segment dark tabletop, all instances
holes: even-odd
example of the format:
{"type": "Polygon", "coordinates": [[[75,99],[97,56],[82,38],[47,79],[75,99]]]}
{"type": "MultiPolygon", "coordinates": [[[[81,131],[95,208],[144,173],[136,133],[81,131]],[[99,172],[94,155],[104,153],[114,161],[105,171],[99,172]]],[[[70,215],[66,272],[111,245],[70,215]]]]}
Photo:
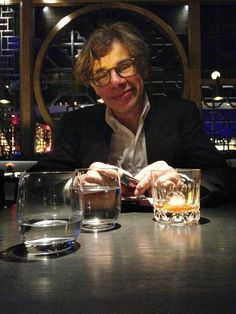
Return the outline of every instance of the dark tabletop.
{"type": "Polygon", "coordinates": [[[121,213],[115,230],[101,233],[81,233],[74,251],[60,256],[48,258],[35,258],[29,259],[25,253],[17,227],[15,206],[8,207],[0,210],[0,229],[2,236],[0,243],[0,313],[111,313],[236,313],[236,203],[232,203],[213,208],[201,209],[201,223],[197,225],[177,227],[160,225],[153,220],[152,209],[121,213]]]}

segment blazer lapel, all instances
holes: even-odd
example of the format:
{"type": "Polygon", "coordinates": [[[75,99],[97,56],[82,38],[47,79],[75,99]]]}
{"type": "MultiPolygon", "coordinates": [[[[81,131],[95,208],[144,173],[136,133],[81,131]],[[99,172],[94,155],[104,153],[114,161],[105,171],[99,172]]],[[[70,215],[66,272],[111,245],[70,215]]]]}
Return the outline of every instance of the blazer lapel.
{"type": "Polygon", "coordinates": [[[151,107],[145,121],[145,129],[146,145],[148,162],[149,164],[159,160],[164,160],[167,162],[172,159],[170,146],[169,139],[169,135],[171,127],[168,117],[171,113],[167,103],[163,98],[163,102],[160,100],[156,101],[156,104],[151,104],[151,107]]]}

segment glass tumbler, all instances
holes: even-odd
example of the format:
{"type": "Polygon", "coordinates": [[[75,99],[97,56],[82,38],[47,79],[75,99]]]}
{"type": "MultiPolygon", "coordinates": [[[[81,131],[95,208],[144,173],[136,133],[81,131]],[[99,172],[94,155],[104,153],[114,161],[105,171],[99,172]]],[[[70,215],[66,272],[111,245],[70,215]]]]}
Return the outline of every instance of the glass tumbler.
{"type": "Polygon", "coordinates": [[[40,255],[59,253],[72,248],[80,232],[83,216],[82,209],[73,207],[71,203],[71,191],[72,179],[74,172],[36,172],[28,173],[26,172],[20,175],[17,198],[17,220],[20,228],[23,241],[29,253],[40,255]]]}
{"type": "Polygon", "coordinates": [[[83,208],[83,214],[84,218],[82,224],[82,230],[95,232],[113,229],[120,213],[121,205],[121,193],[119,172],[117,167],[107,166],[106,168],[86,169],[77,169],[74,177],[73,186],[73,206],[80,208],[83,208]]]}
{"type": "Polygon", "coordinates": [[[200,189],[201,173],[200,169],[173,169],[171,170],[152,170],[151,173],[152,199],[153,197],[154,216],[155,220],[161,223],[176,224],[193,224],[198,223],[200,216],[200,189]]]}

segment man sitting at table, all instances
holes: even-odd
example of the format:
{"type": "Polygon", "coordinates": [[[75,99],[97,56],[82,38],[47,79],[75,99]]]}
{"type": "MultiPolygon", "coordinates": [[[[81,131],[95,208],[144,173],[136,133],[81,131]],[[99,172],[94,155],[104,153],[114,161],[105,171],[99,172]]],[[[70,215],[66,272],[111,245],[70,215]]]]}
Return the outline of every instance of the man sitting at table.
{"type": "Polygon", "coordinates": [[[59,129],[53,141],[52,153],[49,160],[40,163],[44,168],[69,169],[87,167],[97,161],[99,166],[107,163],[118,166],[132,174],[139,182],[133,192],[134,196],[139,196],[150,188],[150,169],[197,168],[202,169],[202,185],[206,194],[212,195],[214,200],[227,198],[232,192],[233,178],[227,165],[221,154],[215,148],[204,131],[199,111],[193,102],[183,99],[163,97],[163,99],[156,102],[143,86],[148,74],[148,47],[134,27],[122,22],[117,22],[110,25],[106,25],[94,31],[83,46],[75,65],[75,76],[81,84],[90,84],[104,103],[65,114],[60,122],[59,129]]]}

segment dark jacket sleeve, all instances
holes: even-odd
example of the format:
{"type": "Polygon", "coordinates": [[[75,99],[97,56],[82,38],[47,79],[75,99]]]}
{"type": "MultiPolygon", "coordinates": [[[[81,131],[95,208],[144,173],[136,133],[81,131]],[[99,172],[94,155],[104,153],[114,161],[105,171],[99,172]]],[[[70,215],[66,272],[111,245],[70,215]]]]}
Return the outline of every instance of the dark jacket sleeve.
{"type": "Polygon", "coordinates": [[[76,168],[85,168],[95,161],[107,162],[107,158],[111,133],[111,131],[104,119],[105,115],[105,106],[95,106],[76,110],[65,114],[58,123],[58,127],[53,131],[52,146],[52,151],[48,155],[38,162],[37,166],[33,167],[32,171],[44,169],[57,170],[73,170],[76,168]]]}
{"type": "Polygon", "coordinates": [[[217,150],[209,138],[204,129],[204,125],[200,113],[195,104],[190,102],[185,111],[180,129],[182,138],[181,149],[183,152],[183,160],[181,157],[181,165],[183,165],[185,159],[186,166],[202,168],[202,175],[201,184],[203,188],[202,191],[202,200],[207,193],[209,196],[208,203],[215,203],[226,200],[234,195],[235,183],[235,178],[230,167],[228,167],[223,155],[217,150]]]}
{"type": "Polygon", "coordinates": [[[61,119],[57,126],[57,128],[53,130],[52,135],[52,150],[50,153],[46,154],[39,159],[37,164],[28,171],[44,171],[48,170],[52,171],[56,170],[60,171],[73,170],[77,167],[78,162],[76,159],[77,154],[76,151],[79,144],[79,138],[76,138],[74,134],[75,132],[75,127],[74,123],[75,123],[73,115],[69,114],[65,114],[61,119]]]}
{"type": "Polygon", "coordinates": [[[170,99],[166,98],[159,105],[152,104],[152,110],[148,118],[148,125],[146,128],[147,152],[150,157],[149,163],[159,160],[164,160],[170,165],[175,168],[200,168],[202,175],[202,198],[214,201],[226,200],[234,195],[235,187],[235,177],[232,173],[232,169],[229,168],[222,154],[216,149],[205,131],[203,121],[200,112],[194,103],[190,101],[182,99],[170,99]]]}

